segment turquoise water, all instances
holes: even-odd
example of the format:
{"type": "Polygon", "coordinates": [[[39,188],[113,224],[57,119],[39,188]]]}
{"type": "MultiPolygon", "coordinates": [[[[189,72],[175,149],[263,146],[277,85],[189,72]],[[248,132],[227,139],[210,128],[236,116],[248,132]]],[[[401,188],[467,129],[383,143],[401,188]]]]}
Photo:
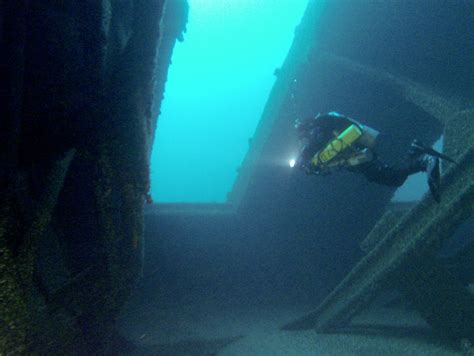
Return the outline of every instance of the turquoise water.
{"type": "Polygon", "coordinates": [[[282,65],[293,40],[295,27],[299,24],[308,1],[304,0],[189,0],[189,20],[184,42],[176,44],[168,76],[163,103],[151,159],[152,198],[157,202],[224,202],[237,176],[237,170],[244,158],[275,79],[274,70],[282,65]]]}

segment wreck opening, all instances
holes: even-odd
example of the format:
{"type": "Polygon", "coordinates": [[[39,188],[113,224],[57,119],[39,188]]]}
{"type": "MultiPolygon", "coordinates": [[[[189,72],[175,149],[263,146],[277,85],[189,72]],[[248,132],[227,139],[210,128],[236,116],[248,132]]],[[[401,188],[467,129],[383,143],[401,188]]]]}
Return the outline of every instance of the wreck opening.
{"type": "Polygon", "coordinates": [[[151,194],[156,203],[225,203],[239,172],[239,167],[252,143],[256,128],[280,67],[284,60],[294,36],[295,31],[307,4],[307,0],[293,2],[276,0],[268,1],[255,1],[243,0],[228,2],[190,1],[187,28],[184,41],[175,46],[158,123],[155,142],[151,158],[151,194]]]}

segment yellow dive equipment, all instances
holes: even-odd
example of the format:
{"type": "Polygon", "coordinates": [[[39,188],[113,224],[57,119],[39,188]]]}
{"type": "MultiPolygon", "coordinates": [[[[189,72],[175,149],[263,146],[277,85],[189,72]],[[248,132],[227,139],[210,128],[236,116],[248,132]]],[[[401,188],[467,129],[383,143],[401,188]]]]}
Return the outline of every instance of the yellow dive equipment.
{"type": "Polygon", "coordinates": [[[347,167],[356,166],[368,162],[372,161],[374,159],[374,155],[371,150],[366,148],[360,151],[355,152],[349,156],[338,159],[332,159],[329,163],[325,165],[325,168],[343,167],[347,167]]]}
{"type": "Polygon", "coordinates": [[[317,152],[313,157],[311,161],[313,166],[317,167],[318,166],[325,165],[331,160],[350,146],[361,137],[363,133],[362,133],[361,129],[354,124],[352,124],[327,145],[325,148],[317,152]]]}

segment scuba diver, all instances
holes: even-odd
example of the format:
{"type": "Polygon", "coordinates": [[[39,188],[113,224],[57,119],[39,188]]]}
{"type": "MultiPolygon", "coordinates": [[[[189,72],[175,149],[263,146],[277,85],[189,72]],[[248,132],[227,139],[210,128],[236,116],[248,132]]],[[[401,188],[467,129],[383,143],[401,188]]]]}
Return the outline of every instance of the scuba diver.
{"type": "Polygon", "coordinates": [[[380,160],[374,150],[379,132],[348,117],[335,112],[331,112],[304,119],[297,119],[294,126],[303,145],[302,150],[294,165],[309,174],[320,175],[326,175],[338,168],[344,168],[350,171],[363,174],[369,181],[393,187],[400,187],[410,175],[420,172],[426,172],[427,174],[429,188],[435,200],[440,201],[439,189],[440,185],[440,169],[439,158],[454,162],[453,160],[416,140],[412,142],[405,165],[399,168],[387,165],[380,160]]]}

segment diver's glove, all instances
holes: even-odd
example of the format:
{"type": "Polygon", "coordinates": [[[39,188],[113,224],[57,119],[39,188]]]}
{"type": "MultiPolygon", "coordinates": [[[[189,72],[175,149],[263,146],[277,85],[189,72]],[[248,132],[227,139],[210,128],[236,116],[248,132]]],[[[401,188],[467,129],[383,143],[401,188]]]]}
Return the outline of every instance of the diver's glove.
{"type": "Polygon", "coordinates": [[[314,170],[312,169],[311,164],[304,164],[306,165],[301,165],[301,169],[303,170],[306,175],[311,175],[315,174],[314,170]]]}
{"type": "Polygon", "coordinates": [[[322,169],[320,167],[316,167],[311,163],[304,165],[301,167],[307,175],[314,175],[321,176],[325,176],[329,174],[328,170],[322,169]]]}
{"type": "Polygon", "coordinates": [[[303,171],[306,175],[311,175],[315,174],[315,172],[311,163],[312,162],[303,162],[302,160],[298,160],[296,164],[299,169],[303,171]]]}

